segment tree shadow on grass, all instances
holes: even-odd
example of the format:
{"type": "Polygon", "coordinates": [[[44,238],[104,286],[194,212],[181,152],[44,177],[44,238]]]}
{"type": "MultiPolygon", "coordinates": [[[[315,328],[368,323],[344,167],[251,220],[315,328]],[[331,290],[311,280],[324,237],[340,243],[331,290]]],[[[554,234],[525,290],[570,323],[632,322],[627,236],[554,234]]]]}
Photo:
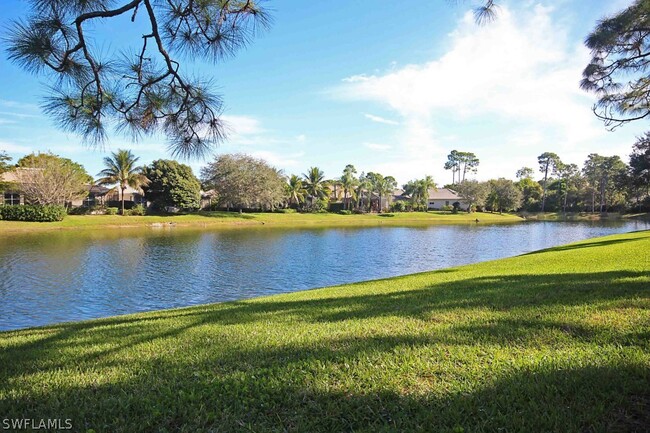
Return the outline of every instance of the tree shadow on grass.
{"type": "Polygon", "coordinates": [[[565,316],[539,315],[544,310],[562,311],[566,307],[610,308],[618,302],[642,308],[650,295],[647,272],[611,271],[594,273],[487,276],[436,282],[435,272],[429,285],[424,274],[417,290],[401,290],[399,279],[375,282],[382,287],[377,294],[355,294],[353,285],[348,293],[313,293],[317,299],[283,297],[219,304],[3,333],[0,337],[0,412],[6,417],[70,417],[81,427],[104,431],[421,431],[490,431],[643,432],[650,426],[650,370],[641,358],[583,358],[578,364],[558,358],[539,363],[498,366],[474,358],[464,347],[493,351],[531,351],[543,347],[552,358],[555,347],[602,347],[614,354],[621,346],[637,353],[648,353],[648,333],[642,329],[615,332],[603,326],[592,326],[565,316]],[[456,360],[443,369],[431,371],[424,367],[446,362],[444,350],[458,351],[456,360]],[[403,370],[393,364],[396,354],[412,353],[403,370]],[[383,329],[388,323],[410,323],[416,320],[418,326],[383,329]],[[472,317],[477,311],[490,313],[489,321],[472,317]],[[446,321],[447,314],[463,320],[446,321]],[[474,366],[474,370],[463,369],[466,362],[474,366]],[[364,331],[348,332],[349,325],[364,331]],[[275,332],[287,338],[271,339],[275,332]]]}
{"type": "MultiPolygon", "coordinates": [[[[45,353],[84,346],[86,353],[76,359],[99,359],[132,347],[158,339],[170,338],[202,326],[227,326],[257,325],[268,328],[272,324],[298,326],[369,320],[381,318],[416,319],[425,322],[445,321],[445,315],[470,316],[477,309],[503,315],[516,310],[517,317],[494,317],[489,324],[475,324],[467,320],[462,323],[448,323],[455,336],[464,334],[475,337],[475,341],[490,341],[494,344],[511,344],[518,341],[530,341],[541,333],[564,334],[579,339],[605,341],[617,338],[619,344],[634,345],[643,343],[633,333],[622,337],[603,327],[587,327],[577,323],[539,320],[539,312],[548,307],[568,307],[629,300],[638,303],[643,299],[650,299],[650,286],[647,272],[614,271],[586,274],[580,273],[548,275],[513,275],[498,277],[480,277],[436,283],[418,290],[398,291],[368,295],[347,295],[305,300],[287,300],[280,298],[233,302],[83,322],[63,324],[23,331],[4,332],[1,336],[8,340],[14,335],[28,338],[24,341],[8,345],[0,354],[0,376],[5,365],[5,374],[18,374],[22,371],[39,368],[38,358],[45,353]],[[16,359],[33,362],[14,363],[16,359]]],[[[66,360],[50,361],[51,368],[66,366],[66,360]]],[[[464,344],[473,344],[470,337],[464,344]]]]}
{"type": "Polygon", "coordinates": [[[527,253],[523,254],[524,256],[529,255],[534,255],[542,253],[554,252],[561,251],[567,251],[586,248],[599,247],[604,247],[614,245],[622,244],[632,242],[644,241],[647,239],[642,237],[635,238],[628,238],[610,239],[588,242],[583,242],[548,248],[527,253]]]}
{"type": "Polygon", "coordinates": [[[417,339],[396,337],[392,339],[355,339],[338,350],[331,345],[240,351],[234,349],[220,352],[216,356],[193,359],[150,359],[136,362],[136,372],[127,379],[72,386],[60,382],[27,394],[2,395],[0,409],[6,418],[36,418],[47,417],[70,418],[79,432],[91,428],[98,432],[199,431],[285,431],[289,432],[380,431],[492,432],[496,431],[619,432],[646,432],[650,423],[650,378],[647,365],[633,362],[608,364],[606,360],[591,360],[605,365],[562,366],[562,362],[496,369],[477,366],[485,371],[480,380],[451,379],[438,371],[415,367],[402,376],[411,383],[386,380],[380,369],[355,375],[355,366],[376,361],[377,350],[387,350],[423,343],[417,339]]]}

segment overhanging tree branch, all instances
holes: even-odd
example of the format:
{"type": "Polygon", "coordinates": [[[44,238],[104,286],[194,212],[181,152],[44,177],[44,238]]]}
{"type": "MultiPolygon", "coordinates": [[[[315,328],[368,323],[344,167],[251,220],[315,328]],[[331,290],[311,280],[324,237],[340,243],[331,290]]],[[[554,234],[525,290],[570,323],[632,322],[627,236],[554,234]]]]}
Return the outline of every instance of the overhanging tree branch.
{"type": "Polygon", "coordinates": [[[195,1],[191,0],[131,0],[115,8],[114,0],[95,0],[87,3],[74,0],[31,0],[34,13],[28,20],[14,22],[6,39],[9,58],[27,70],[52,80],[51,91],[44,105],[45,111],[56,119],[62,128],[80,134],[91,144],[100,144],[105,140],[107,128],[114,128],[137,139],[144,135],[163,133],[167,136],[171,153],[183,157],[201,156],[225,137],[224,127],[220,117],[222,110],[222,98],[211,93],[209,80],[191,79],[182,75],[181,66],[173,57],[174,53],[199,54],[215,61],[233,53],[251,40],[259,25],[269,26],[269,18],[265,11],[252,0],[195,1]],[[142,44],[138,51],[118,59],[100,59],[86,34],[84,23],[97,19],[112,18],[130,12],[132,22],[136,20],[140,6],[146,9],[145,19],[150,22],[151,32],[142,36],[142,44]],[[156,44],[147,44],[150,38],[156,44]]]}

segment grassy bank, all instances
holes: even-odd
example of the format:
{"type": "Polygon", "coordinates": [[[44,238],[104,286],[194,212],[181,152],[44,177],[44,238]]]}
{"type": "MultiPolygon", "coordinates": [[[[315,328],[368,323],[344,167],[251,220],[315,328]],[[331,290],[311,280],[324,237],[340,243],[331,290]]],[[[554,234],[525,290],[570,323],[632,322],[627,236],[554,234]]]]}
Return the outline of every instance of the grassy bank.
{"type": "Polygon", "coordinates": [[[477,219],[483,223],[498,223],[523,221],[520,217],[506,214],[476,213],[471,214],[463,213],[454,214],[443,212],[414,212],[410,213],[343,215],[338,214],[260,213],[240,214],[236,212],[202,212],[197,214],[166,216],[118,216],[101,215],[67,216],[62,222],[40,223],[13,221],[0,221],[0,234],[4,232],[68,229],[167,226],[224,227],[255,226],[282,227],[355,227],[387,225],[401,226],[439,224],[475,224],[477,219]]]}
{"type": "Polygon", "coordinates": [[[551,212],[547,212],[543,213],[539,212],[521,212],[519,215],[524,218],[529,220],[552,221],[610,221],[632,219],[641,219],[646,220],[650,219],[650,214],[646,213],[627,214],[614,212],[599,214],[601,213],[577,212],[573,213],[551,212]]]}
{"type": "Polygon", "coordinates": [[[650,416],[650,231],[594,239],[508,259],[403,277],[250,300],[0,333],[0,412],[4,418],[70,418],[76,430],[102,432],[189,431],[345,431],[538,432],[620,432],[647,431],[650,416]]]}

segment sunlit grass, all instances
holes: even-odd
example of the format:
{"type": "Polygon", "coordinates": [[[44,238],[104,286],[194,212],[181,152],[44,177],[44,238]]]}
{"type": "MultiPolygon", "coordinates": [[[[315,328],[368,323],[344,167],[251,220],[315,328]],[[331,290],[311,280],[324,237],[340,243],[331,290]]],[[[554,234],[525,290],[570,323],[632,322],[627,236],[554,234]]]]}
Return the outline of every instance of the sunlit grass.
{"type": "Polygon", "coordinates": [[[194,431],[313,431],[570,432],[645,432],[650,422],[650,231],[599,238],[507,259],[427,273],[250,300],[0,333],[0,414],[7,418],[72,418],[75,430],[103,432],[194,431]]]}
{"type": "Polygon", "coordinates": [[[202,212],[197,214],[165,216],[155,216],[84,215],[80,216],[68,215],[62,222],[41,223],[9,221],[0,221],[0,233],[14,231],[32,231],[57,229],[129,227],[166,226],[191,226],[230,227],[253,226],[284,227],[328,227],[399,226],[438,224],[471,224],[482,223],[494,223],[523,221],[519,217],[507,214],[477,213],[470,214],[463,212],[452,214],[448,212],[414,212],[389,214],[390,218],[383,214],[344,215],[329,213],[310,214],[292,213],[288,214],[278,213],[249,213],[240,214],[236,212],[202,212]]]}

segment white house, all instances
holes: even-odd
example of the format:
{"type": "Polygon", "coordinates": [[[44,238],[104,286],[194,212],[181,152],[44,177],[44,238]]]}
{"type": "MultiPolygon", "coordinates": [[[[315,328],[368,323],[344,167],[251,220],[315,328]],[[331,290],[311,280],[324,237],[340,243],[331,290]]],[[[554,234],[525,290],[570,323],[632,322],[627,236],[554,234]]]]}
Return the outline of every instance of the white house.
{"type": "Polygon", "coordinates": [[[452,206],[456,203],[459,203],[460,209],[467,210],[469,205],[468,201],[463,199],[453,190],[446,188],[441,188],[436,190],[432,189],[429,190],[428,209],[431,210],[439,210],[446,206],[452,206]]]}

